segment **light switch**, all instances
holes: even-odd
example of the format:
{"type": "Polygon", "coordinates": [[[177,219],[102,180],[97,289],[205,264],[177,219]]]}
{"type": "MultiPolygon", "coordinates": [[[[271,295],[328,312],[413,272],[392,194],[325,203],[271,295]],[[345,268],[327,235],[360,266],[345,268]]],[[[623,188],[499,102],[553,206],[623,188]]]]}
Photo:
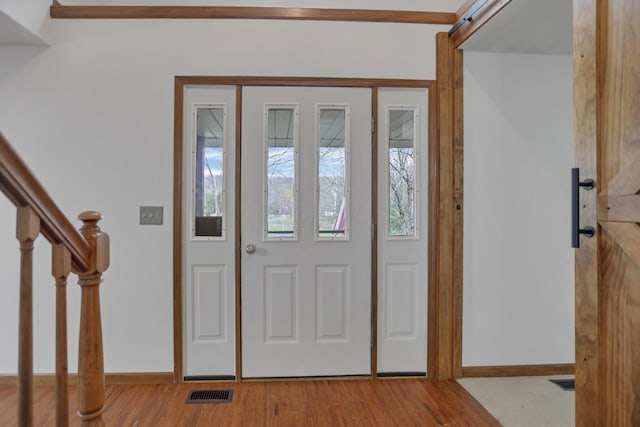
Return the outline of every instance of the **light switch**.
{"type": "Polygon", "coordinates": [[[139,225],[163,225],[163,206],[140,206],[139,221],[139,225]]]}

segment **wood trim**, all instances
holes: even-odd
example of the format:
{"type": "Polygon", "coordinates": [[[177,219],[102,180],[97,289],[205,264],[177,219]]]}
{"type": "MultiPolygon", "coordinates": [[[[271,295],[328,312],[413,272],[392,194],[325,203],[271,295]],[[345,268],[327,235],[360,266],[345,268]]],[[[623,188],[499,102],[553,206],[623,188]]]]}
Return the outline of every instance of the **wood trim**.
{"type": "Polygon", "coordinates": [[[90,268],[91,247],[85,239],[71,223],[51,198],[42,185],[2,134],[0,132],[0,189],[16,207],[29,206],[40,219],[40,231],[52,245],[62,244],[68,249],[72,256],[72,265],[76,271],[84,271],[90,268]]]}
{"type": "Polygon", "coordinates": [[[452,199],[454,187],[453,174],[453,122],[454,118],[453,107],[453,50],[449,38],[440,32],[437,36],[437,84],[439,96],[438,107],[440,124],[439,131],[440,176],[438,226],[438,246],[435,253],[438,258],[437,273],[436,317],[441,322],[438,328],[436,347],[437,351],[436,379],[447,379],[453,377],[452,368],[452,311],[453,259],[453,220],[452,199]]]}
{"type": "MultiPolygon", "coordinates": [[[[138,373],[105,373],[105,381],[107,385],[124,384],[170,384],[174,382],[174,373],[170,372],[142,372],[138,373]]],[[[55,374],[34,374],[32,383],[36,386],[44,385],[51,386],[56,384],[56,378],[55,374]]],[[[0,385],[17,385],[17,375],[0,375],[0,385]]],[[[68,374],[68,384],[76,386],[78,382],[78,374],[68,374]]]]}
{"type": "Polygon", "coordinates": [[[242,151],[241,139],[242,135],[242,85],[236,85],[236,110],[235,133],[235,234],[234,232],[236,254],[235,259],[235,324],[236,348],[236,353],[235,357],[236,363],[235,375],[237,380],[242,379],[242,322],[241,299],[241,256],[242,252],[241,243],[241,215],[242,203],[241,203],[242,151]]]}
{"type": "MultiPolygon", "coordinates": [[[[592,426],[601,425],[599,409],[601,396],[598,372],[600,368],[598,327],[599,323],[599,298],[598,286],[599,268],[598,243],[601,230],[598,226],[595,236],[590,239],[581,239],[580,249],[575,250],[575,304],[576,416],[576,426],[592,426]]],[[[599,1],[595,0],[575,0],[573,9],[574,43],[574,120],[575,166],[580,168],[580,179],[593,178],[599,188],[600,175],[597,166],[598,154],[597,147],[599,118],[597,112],[599,101],[598,91],[597,48],[597,26],[599,1]]],[[[581,191],[579,204],[584,207],[580,213],[582,224],[597,224],[597,191],[581,191]]]]}
{"type": "Polygon", "coordinates": [[[344,21],[396,23],[433,24],[452,25],[456,19],[456,13],[446,12],[352,9],[297,8],[277,7],[228,7],[206,6],[66,6],[54,3],[50,8],[50,18],[112,19],[164,19],[168,18],[191,19],[266,19],[289,20],[344,21]]]}
{"type": "Polygon", "coordinates": [[[440,124],[438,118],[438,89],[434,87],[429,92],[429,122],[428,175],[428,213],[429,217],[428,224],[428,296],[427,319],[427,376],[434,378],[436,364],[436,351],[437,325],[439,321],[436,311],[437,291],[437,271],[438,259],[437,254],[438,246],[437,242],[439,229],[438,228],[439,202],[440,198],[439,189],[440,163],[438,137],[440,124]]]}
{"type": "Polygon", "coordinates": [[[173,218],[173,307],[174,343],[174,383],[183,383],[183,336],[182,273],[183,240],[182,225],[183,221],[182,204],[182,166],[183,144],[182,138],[183,132],[183,94],[184,82],[177,78],[174,82],[174,183],[173,193],[174,195],[173,218]]]}
{"type": "Polygon", "coordinates": [[[496,366],[484,366],[462,367],[461,369],[463,378],[484,377],[504,377],[527,376],[573,375],[575,372],[575,364],[539,364],[537,365],[518,365],[496,366]]]}
{"type": "Polygon", "coordinates": [[[452,374],[454,378],[462,377],[462,340],[463,326],[462,322],[463,308],[463,222],[464,164],[464,149],[463,130],[464,126],[463,109],[463,55],[461,50],[455,50],[453,54],[453,115],[453,154],[454,182],[453,203],[455,207],[453,214],[453,285],[452,342],[453,347],[452,354],[452,374]]]}
{"type": "Polygon", "coordinates": [[[373,378],[378,378],[377,366],[378,300],[378,195],[378,88],[374,87],[371,94],[372,138],[371,145],[372,149],[371,180],[372,185],[371,190],[371,213],[373,234],[371,250],[371,334],[371,374],[373,378]]]}
{"type": "MultiPolygon", "coordinates": [[[[437,217],[437,210],[433,213],[432,193],[434,189],[434,174],[438,169],[438,159],[431,153],[437,144],[436,131],[436,82],[431,80],[373,79],[343,78],[293,77],[219,76],[175,76],[174,88],[174,189],[173,254],[174,269],[173,282],[174,338],[174,382],[183,383],[183,359],[182,260],[182,196],[182,150],[184,85],[236,85],[239,91],[236,95],[236,108],[238,108],[238,99],[242,100],[241,87],[246,86],[315,86],[338,87],[369,87],[424,88],[429,89],[429,112],[430,176],[429,180],[430,200],[429,222],[433,223],[437,217]]],[[[241,338],[237,338],[241,332],[240,297],[240,283],[238,279],[242,269],[237,262],[236,273],[236,306],[236,350],[240,349],[236,355],[236,381],[243,381],[241,373],[241,338]]],[[[237,113],[236,132],[236,162],[241,162],[241,121],[241,111],[237,113]]],[[[241,231],[238,223],[240,219],[240,207],[236,204],[236,241],[240,243],[241,231]]],[[[429,240],[429,250],[431,254],[437,247],[429,240]]],[[[430,353],[435,347],[428,343],[428,360],[430,360],[430,353]]],[[[240,190],[239,176],[236,176],[237,196],[240,190]]],[[[435,282],[429,279],[429,295],[435,282]]],[[[437,328],[429,318],[429,330],[437,328]]],[[[432,234],[437,226],[430,224],[429,229],[432,234]]],[[[372,349],[372,363],[374,360],[376,349],[372,349]]],[[[372,105],[373,112],[377,112],[377,108],[372,105]]],[[[434,256],[430,255],[430,262],[433,262],[434,256]]],[[[430,276],[434,273],[430,267],[430,276]]],[[[372,310],[374,295],[372,292],[372,310]]],[[[238,196],[235,203],[240,203],[238,196]]],[[[238,252],[242,249],[237,245],[238,252]]]]}
{"type": "Polygon", "coordinates": [[[434,203],[435,234],[430,239],[434,244],[429,253],[436,257],[434,264],[435,274],[431,275],[429,325],[437,325],[435,330],[430,329],[429,342],[431,350],[435,353],[430,360],[429,372],[431,376],[437,379],[449,379],[460,373],[461,360],[456,361],[461,355],[461,324],[462,249],[461,245],[462,239],[461,228],[462,214],[455,207],[462,204],[462,121],[457,115],[461,112],[461,97],[462,73],[455,68],[462,66],[461,52],[455,50],[451,41],[446,33],[438,33],[436,37],[437,77],[438,100],[437,104],[438,160],[438,184],[434,191],[438,196],[434,203]]]}
{"type": "Polygon", "coordinates": [[[396,79],[352,78],[303,77],[295,76],[270,77],[252,76],[177,76],[175,80],[179,80],[183,85],[231,85],[254,86],[286,86],[333,87],[387,87],[410,88],[423,88],[430,87],[434,84],[434,80],[396,79]]]}
{"type": "Polygon", "coordinates": [[[486,1],[486,3],[479,8],[478,11],[473,14],[473,19],[468,21],[450,36],[454,46],[456,49],[479,29],[511,2],[511,0],[476,0],[474,1],[469,1],[462,6],[468,6],[464,10],[460,9],[457,14],[458,18],[462,17],[468,10],[472,9],[475,5],[486,1]]]}

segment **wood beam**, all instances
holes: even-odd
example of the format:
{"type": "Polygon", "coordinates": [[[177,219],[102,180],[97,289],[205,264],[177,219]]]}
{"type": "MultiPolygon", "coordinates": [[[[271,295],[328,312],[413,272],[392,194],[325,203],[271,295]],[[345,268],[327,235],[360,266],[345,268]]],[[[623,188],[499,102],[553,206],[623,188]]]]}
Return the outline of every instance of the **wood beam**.
{"type": "Polygon", "coordinates": [[[438,92],[437,113],[438,162],[437,169],[430,171],[431,177],[437,182],[436,187],[437,200],[431,200],[432,208],[430,213],[435,220],[435,226],[430,229],[434,245],[429,248],[435,259],[431,266],[429,293],[429,352],[431,356],[428,364],[429,376],[438,379],[448,379],[461,376],[462,302],[462,186],[462,152],[463,148],[462,131],[462,52],[455,49],[447,33],[438,33],[436,38],[437,76],[437,88],[438,92]]]}
{"type": "Polygon", "coordinates": [[[296,20],[345,21],[399,23],[432,24],[452,25],[456,20],[456,14],[447,12],[353,9],[294,8],[274,7],[228,7],[206,6],[67,6],[54,3],[50,8],[50,18],[113,19],[259,19],[296,20]]]}

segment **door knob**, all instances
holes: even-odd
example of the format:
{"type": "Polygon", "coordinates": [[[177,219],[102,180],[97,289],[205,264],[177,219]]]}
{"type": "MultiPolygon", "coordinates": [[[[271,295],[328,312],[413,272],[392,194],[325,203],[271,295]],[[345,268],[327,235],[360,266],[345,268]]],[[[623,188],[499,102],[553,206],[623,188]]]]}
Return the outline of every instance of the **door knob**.
{"type": "Polygon", "coordinates": [[[256,251],[256,246],[253,244],[247,244],[245,250],[247,254],[254,254],[256,251]]]}

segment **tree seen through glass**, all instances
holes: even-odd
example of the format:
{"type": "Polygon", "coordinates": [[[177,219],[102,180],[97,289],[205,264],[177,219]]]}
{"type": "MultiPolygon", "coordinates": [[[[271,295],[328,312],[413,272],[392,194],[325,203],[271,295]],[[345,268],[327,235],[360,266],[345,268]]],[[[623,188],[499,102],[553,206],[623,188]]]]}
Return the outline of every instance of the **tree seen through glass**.
{"type": "Polygon", "coordinates": [[[414,119],[415,111],[411,109],[391,109],[388,116],[389,130],[388,172],[389,186],[389,236],[415,236],[415,182],[416,178],[415,161],[415,142],[414,119]]]}

